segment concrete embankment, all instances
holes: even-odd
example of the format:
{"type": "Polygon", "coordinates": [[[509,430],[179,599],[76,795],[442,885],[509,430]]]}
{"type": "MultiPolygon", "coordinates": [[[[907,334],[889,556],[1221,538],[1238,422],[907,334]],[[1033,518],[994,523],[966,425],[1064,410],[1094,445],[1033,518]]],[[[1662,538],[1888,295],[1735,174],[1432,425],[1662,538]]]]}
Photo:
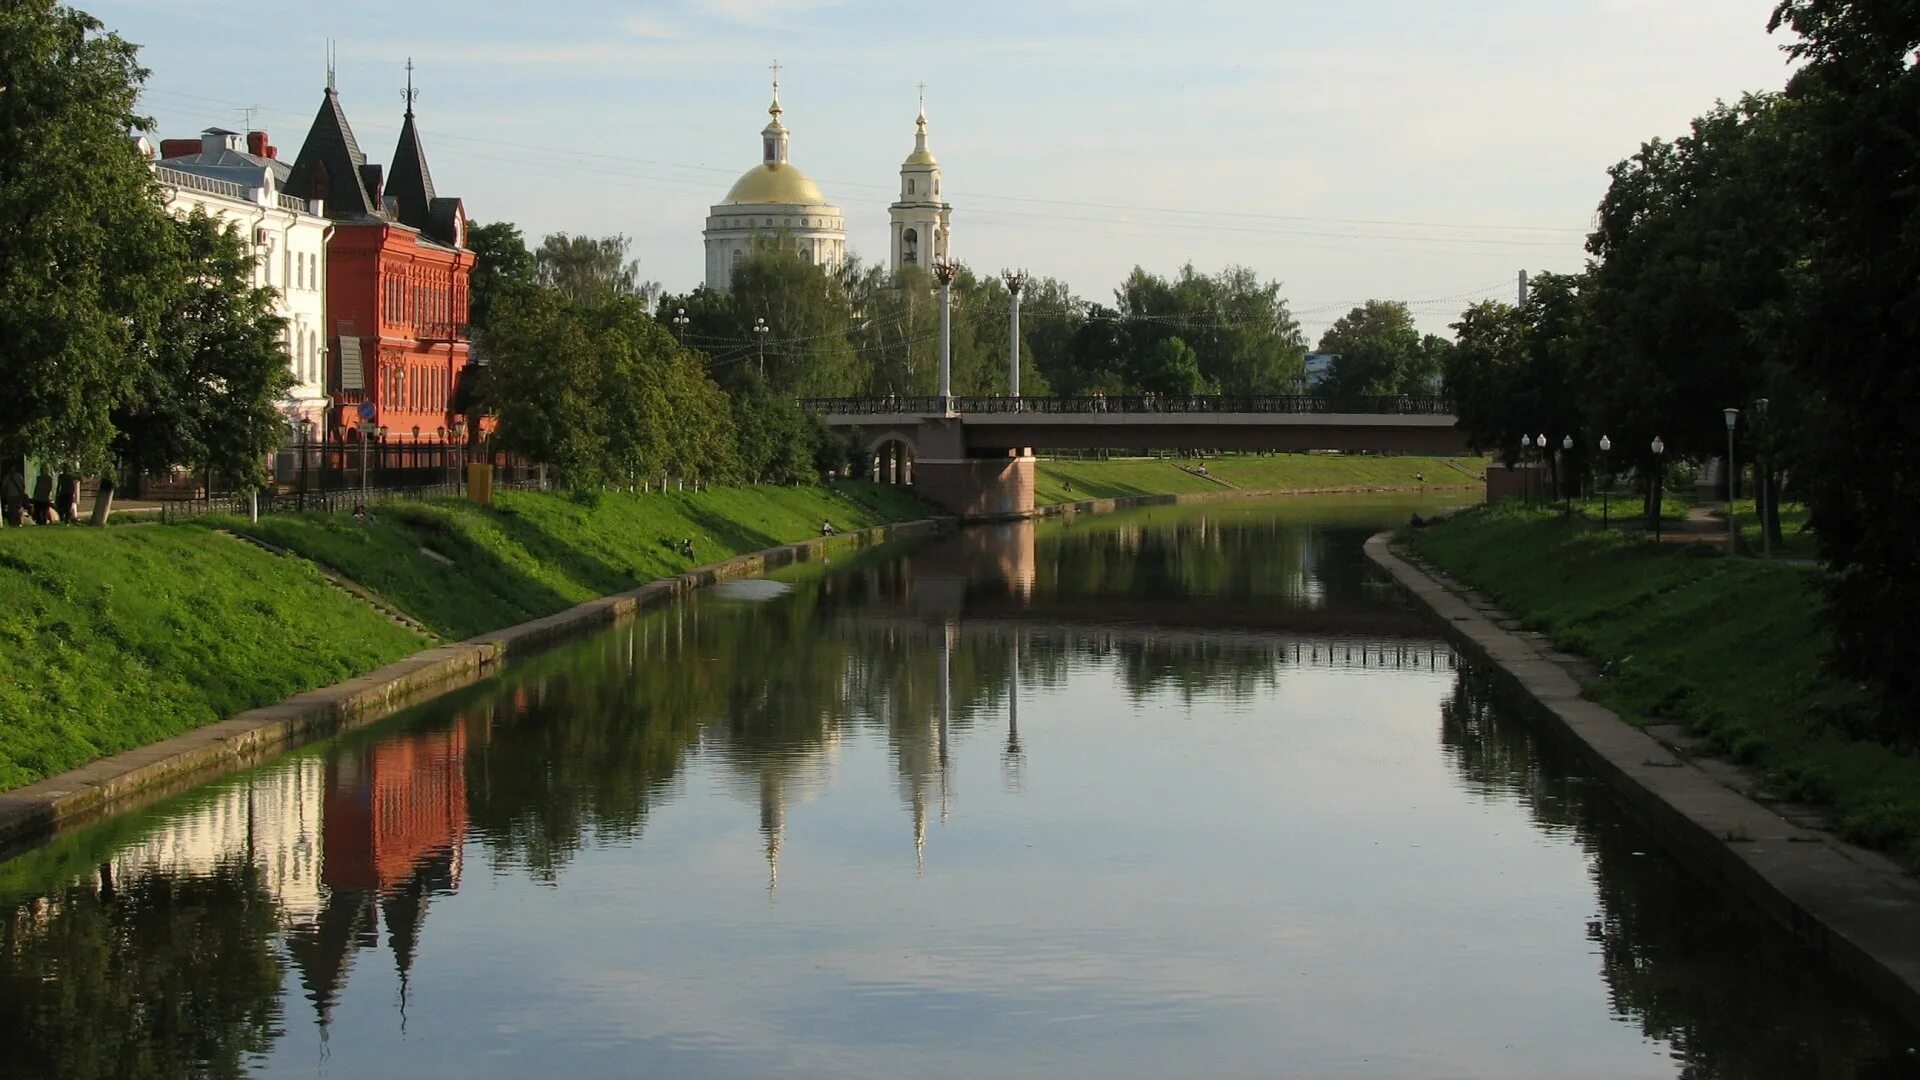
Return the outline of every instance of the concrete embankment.
{"type": "Polygon", "coordinates": [[[399,711],[493,675],[513,661],[570,638],[627,621],[686,592],[726,580],[753,576],[839,552],[862,550],[883,543],[931,536],[955,527],[951,519],[935,518],[876,527],[828,539],[812,539],[746,554],[465,641],[431,648],[339,684],[306,692],[163,741],[95,761],[84,767],[0,794],[0,855],[110,810],[128,809],[137,797],[158,797],[316,740],[372,724],[399,711]]]}
{"type": "Polygon", "coordinates": [[[1920,885],[1890,860],[1819,831],[1799,826],[1719,781],[1605,707],[1583,697],[1579,681],[1542,641],[1503,628],[1497,607],[1470,591],[1448,583],[1396,551],[1385,534],[1370,539],[1365,550],[1401,587],[1440,618],[1459,645],[1525,695],[1551,729],[1619,792],[1625,805],[1680,859],[1716,886],[1747,899],[1916,1026],[1920,1026],[1920,885]]]}

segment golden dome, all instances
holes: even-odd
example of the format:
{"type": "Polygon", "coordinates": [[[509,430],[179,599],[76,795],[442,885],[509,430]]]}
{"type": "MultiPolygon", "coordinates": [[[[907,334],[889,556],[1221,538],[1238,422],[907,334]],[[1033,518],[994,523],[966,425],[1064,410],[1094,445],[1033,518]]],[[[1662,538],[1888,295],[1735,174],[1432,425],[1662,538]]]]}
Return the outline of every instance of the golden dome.
{"type": "Polygon", "coordinates": [[[723,204],[823,205],[827,202],[818,186],[801,171],[789,164],[762,164],[748,171],[736,182],[723,200],[723,204]]]}
{"type": "Polygon", "coordinates": [[[938,165],[937,160],[929,150],[917,149],[910,154],[904,161],[904,165],[938,165]]]}

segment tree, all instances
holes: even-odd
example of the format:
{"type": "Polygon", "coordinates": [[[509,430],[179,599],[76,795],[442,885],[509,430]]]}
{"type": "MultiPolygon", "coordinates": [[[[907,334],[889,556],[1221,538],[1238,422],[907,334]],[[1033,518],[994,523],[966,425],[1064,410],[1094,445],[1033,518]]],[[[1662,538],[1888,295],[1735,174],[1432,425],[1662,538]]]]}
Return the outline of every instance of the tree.
{"type": "Polygon", "coordinates": [[[1247,267],[1230,267],[1213,276],[1201,275],[1188,263],[1171,282],[1136,267],[1116,292],[1116,309],[1124,324],[1126,368],[1138,368],[1155,344],[1178,335],[1193,349],[1204,377],[1227,394],[1276,394],[1288,392],[1304,375],[1305,345],[1297,322],[1291,314],[1276,282],[1263,282],[1247,267]]]}
{"type": "Polygon", "coordinates": [[[151,126],[133,110],[147,72],[138,66],[135,46],[108,32],[91,16],[46,0],[23,0],[0,9],[0,177],[0,370],[7,371],[7,392],[0,395],[0,454],[37,453],[92,469],[105,467],[115,437],[111,414],[136,382],[135,334],[158,325],[165,301],[155,288],[165,282],[167,225],[146,160],[127,134],[151,126]]]}
{"type": "Polygon", "coordinates": [[[796,397],[823,397],[846,393],[858,384],[859,366],[849,343],[851,307],[838,279],[774,238],[761,239],[735,269],[721,325],[709,332],[725,346],[712,354],[712,363],[725,384],[725,370],[751,364],[764,369],[768,384],[774,391],[796,397]],[[763,320],[770,329],[762,336],[753,330],[756,320],[763,320]]]}
{"type": "Polygon", "coordinates": [[[488,361],[487,407],[498,420],[494,440],[501,449],[544,463],[562,486],[581,488],[601,487],[611,475],[606,434],[608,423],[597,347],[589,331],[558,291],[543,288],[502,297],[480,342],[488,361]]]}
{"type": "Polygon", "coordinates": [[[1911,745],[1920,737],[1920,639],[1891,629],[1909,624],[1920,603],[1920,564],[1913,555],[1920,530],[1920,430],[1909,414],[1920,393],[1920,367],[1912,362],[1920,327],[1920,190],[1911,179],[1920,173],[1920,76],[1910,60],[1920,43],[1920,6],[1855,0],[1785,0],[1774,12],[1773,27],[1800,35],[1788,50],[1805,63],[1788,84],[1791,131],[1786,143],[1784,183],[1806,220],[1807,245],[1793,292],[1788,349],[1807,420],[1801,458],[1810,516],[1831,573],[1826,580],[1839,669],[1875,688],[1882,702],[1881,735],[1911,745]]]}
{"type": "Polygon", "coordinates": [[[1133,385],[1142,391],[1177,397],[1184,397],[1218,393],[1218,385],[1207,378],[1201,370],[1199,356],[1181,337],[1169,337],[1154,344],[1130,376],[1133,385]]]}
{"type": "Polygon", "coordinates": [[[595,238],[557,233],[545,237],[535,255],[535,280],[543,286],[555,289],[571,301],[586,304],[617,295],[634,295],[650,301],[661,293],[657,283],[642,281],[639,276],[639,261],[628,257],[632,241],[624,235],[595,238]]]}
{"type": "Polygon", "coordinates": [[[1321,338],[1318,351],[1337,355],[1329,371],[1323,392],[1337,400],[1351,400],[1363,397],[1431,393],[1433,379],[1439,374],[1438,355],[1417,331],[1407,305],[1397,301],[1369,301],[1342,316],[1321,338]]]}
{"type": "Polygon", "coordinates": [[[254,257],[236,230],[197,210],[186,218],[169,220],[168,272],[152,285],[165,296],[159,320],[136,336],[134,382],[112,413],[115,455],[145,472],[161,473],[175,466],[217,470],[247,489],[264,484],[263,457],[285,439],[286,423],[279,406],[293,382],[284,332],[285,320],[272,312],[274,291],[251,285],[254,257]]]}
{"type": "Polygon", "coordinates": [[[478,330],[488,326],[492,311],[499,298],[509,293],[525,291],[533,287],[536,279],[536,261],[519,228],[511,222],[502,221],[473,226],[468,230],[467,243],[477,259],[470,278],[468,307],[470,323],[478,330]]]}

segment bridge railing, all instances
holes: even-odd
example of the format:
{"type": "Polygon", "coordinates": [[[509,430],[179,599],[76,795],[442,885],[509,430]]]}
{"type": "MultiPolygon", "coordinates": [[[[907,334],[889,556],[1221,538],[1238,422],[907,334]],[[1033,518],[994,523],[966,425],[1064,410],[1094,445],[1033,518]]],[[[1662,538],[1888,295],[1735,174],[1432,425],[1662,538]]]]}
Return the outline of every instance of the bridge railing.
{"type": "MultiPolygon", "coordinates": [[[[1451,402],[1438,396],[1379,396],[1336,399],[1310,395],[1227,395],[1181,396],[1144,394],[1136,395],[1012,398],[1001,396],[956,396],[950,400],[954,412],[984,414],[1088,415],[1107,414],[1338,414],[1451,415],[1451,402]]],[[[827,415],[944,414],[946,402],[938,396],[803,399],[799,404],[810,412],[827,415]]]]}

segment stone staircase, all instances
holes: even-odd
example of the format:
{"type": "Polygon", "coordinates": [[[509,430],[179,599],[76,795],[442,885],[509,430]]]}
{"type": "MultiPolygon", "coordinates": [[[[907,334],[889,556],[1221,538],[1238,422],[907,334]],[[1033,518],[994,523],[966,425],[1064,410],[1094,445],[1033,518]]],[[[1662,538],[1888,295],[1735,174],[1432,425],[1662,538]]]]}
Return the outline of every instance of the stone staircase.
{"type": "Polygon", "coordinates": [[[372,608],[390,621],[432,642],[440,641],[439,635],[376,593],[321,563],[307,558],[252,536],[225,530],[215,530],[221,534],[264,551],[277,557],[305,562],[322,575],[330,584],[372,608]]]}

